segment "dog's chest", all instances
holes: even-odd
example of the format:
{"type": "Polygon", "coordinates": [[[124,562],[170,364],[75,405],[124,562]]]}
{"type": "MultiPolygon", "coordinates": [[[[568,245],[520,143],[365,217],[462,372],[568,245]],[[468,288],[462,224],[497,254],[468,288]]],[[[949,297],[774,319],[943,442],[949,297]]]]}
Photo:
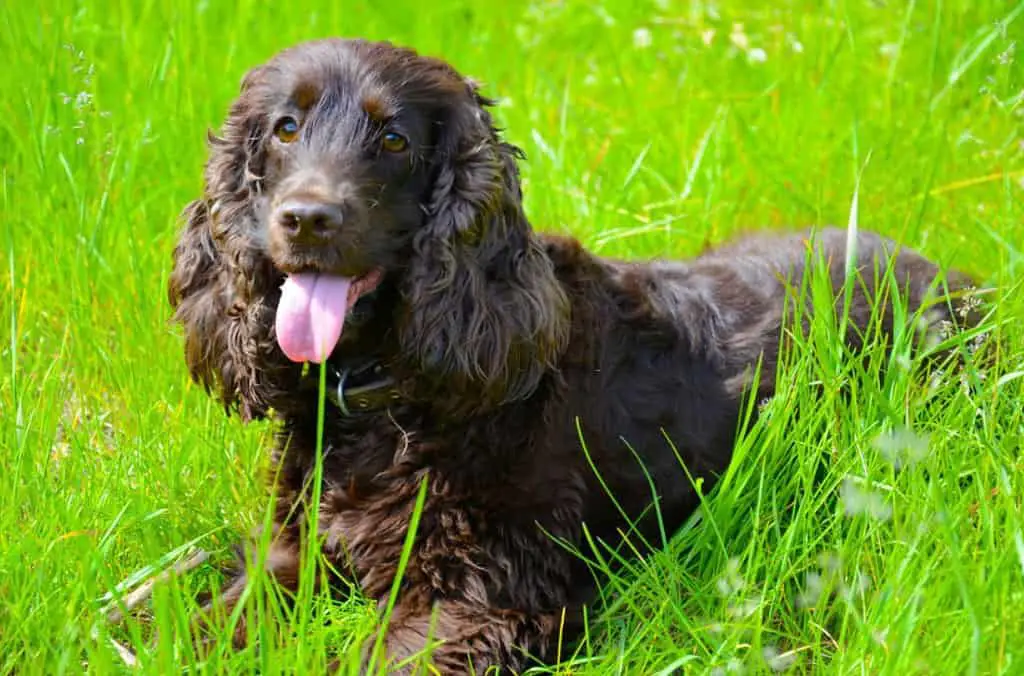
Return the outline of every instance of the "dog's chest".
{"type": "MultiPolygon", "coordinates": [[[[396,576],[401,572],[403,590],[425,591],[435,598],[458,599],[472,603],[487,603],[497,589],[505,588],[526,555],[523,546],[534,541],[538,523],[562,537],[579,519],[582,486],[577,477],[551,471],[551,454],[532,449],[521,435],[485,430],[479,433],[430,429],[416,421],[398,417],[398,421],[350,434],[348,430],[332,429],[324,462],[324,477],[318,521],[324,554],[338,570],[359,584],[366,596],[379,599],[389,594],[396,576]],[[409,547],[405,569],[400,569],[404,548],[409,547]],[[523,462],[526,457],[536,457],[538,462],[523,462]],[[413,524],[416,532],[407,543],[413,524]]],[[[552,553],[545,549],[544,559],[549,567],[552,553]]]]}
{"type": "Polygon", "coordinates": [[[398,466],[378,475],[367,486],[332,487],[324,491],[319,518],[324,552],[339,568],[352,574],[366,595],[377,598],[388,594],[396,575],[401,574],[404,587],[428,588],[445,597],[484,595],[482,584],[472,573],[483,565],[483,555],[476,534],[485,517],[466,505],[465,496],[460,496],[442,476],[435,476],[429,469],[398,466]],[[404,570],[400,570],[404,549],[410,551],[404,570]],[[420,490],[425,491],[420,505],[420,490]],[[410,535],[410,526],[416,526],[415,531],[410,535]]]}

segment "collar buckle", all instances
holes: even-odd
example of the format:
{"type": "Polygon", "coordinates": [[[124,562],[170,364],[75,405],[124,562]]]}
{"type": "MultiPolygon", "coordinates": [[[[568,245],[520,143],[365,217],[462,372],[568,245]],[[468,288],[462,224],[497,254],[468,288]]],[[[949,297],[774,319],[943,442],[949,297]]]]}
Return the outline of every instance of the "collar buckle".
{"type": "Polygon", "coordinates": [[[336,385],[328,382],[327,397],[338,409],[344,417],[353,417],[359,414],[387,408],[400,399],[400,394],[394,379],[385,373],[383,368],[378,362],[369,362],[355,367],[348,366],[332,369],[336,385]],[[377,377],[365,383],[358,383],[358,378],[368,373],[377,377]]]}

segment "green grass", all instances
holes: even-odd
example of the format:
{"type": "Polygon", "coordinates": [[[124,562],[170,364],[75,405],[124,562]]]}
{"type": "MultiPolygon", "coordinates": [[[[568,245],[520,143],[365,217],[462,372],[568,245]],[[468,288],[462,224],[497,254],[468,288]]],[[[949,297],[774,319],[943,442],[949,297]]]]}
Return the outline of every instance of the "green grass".
{"type": "MultiPolygon", "coordinates": [[[[168,633],[192,604],[189,593],[219,581],[211,567],[157,587],[150,613],[107,631],[101,612],[106,595],[127,579],[165,567],[192,542],[225,559],[232,541],[266,516],[262,480],[267,425],[241,426],[187,380],[178,333],[170,326],[165,287],[179,208],[199,192],[206,129],[218,126],[245,70],[293,41],[335,34],[388,38],[445,57],[503,99],[498,118],[530,158],[523,168],[528,212],[538,229],[575,234],[600,254],[686,257],[737,232],[849,221],[854,203],[859,227],[876,229],[1005,289],[996,308],[1004,346],[986,380],[967,391],[954,377],[929,388],[896,367],[879,383],[836,357],[823,325],[798,344],[763,423],[739,445],[736,462],[693,525],[607,582],[608,605],[592,619],[587,640],[563,673],[751,673],[789,665],[792,671],[846,674],[1024,674],[1024,458],[1024,336],[1019,293],[1024,235],[1024,4],[1016,0],[857,1],[760,3],[683,3],[613,0],[485,4],[437,0],[421,11],[411,2],[121,2],[52,0],[40,9],[9,1],[0,8],[0,237],[6,261],[0,281],[0,671],[17,673],[114,672],[124,669],[107,635],[135,648],[149,673],[179,673],[181,643],[144,650],[152,624],[168,633]],[[901,437],[902,469],[896,473],[884,430],[901,437]]],[[[378,621],[359,597],[314,616],[306,606],[291,620],[294,636],[274,635],[274,621],[257,623],[267,640],[264,650],[214,656],[209,670],[304,673],[333,653],[350,654],[378,621]]]]}

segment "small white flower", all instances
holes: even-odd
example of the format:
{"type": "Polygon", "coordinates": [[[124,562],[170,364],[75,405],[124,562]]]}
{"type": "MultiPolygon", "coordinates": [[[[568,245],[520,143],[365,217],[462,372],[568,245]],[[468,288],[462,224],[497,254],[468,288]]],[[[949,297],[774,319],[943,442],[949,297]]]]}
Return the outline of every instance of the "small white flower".
{"type": "Polygon", "coordinates": [[[739,658],[733,657],[728,660],[725,665],[716,667],[709,672],[713,676],[725,676],[728,674],[745,674],[745,669],[743,663],[739,658]]]}
{"type": "Polygon", "coordinates": [[[732,29],[730,36],[730,40],[738,49],[745,51],[749,48],[749,38],[744,31],[744,27],[742,23],[734,23],[732,29]]]}
{"type": "Polygon", "coordinates": [[[818,555],[818,562],[822,569],[830,573],[836,573],[840,571],[842,567],[842,561],[840,557],[834,553],[830,552],[824,552],[818,555]]]}
{"type": "Polygon", "coordinates": [[[865,489],[850,478],[845,478],[840,489],[840,496],[844,507],[844,511],[847,516],[854,516],[863,514],[880,521],[886,521],[891,517],[892,509],[878,493],[865,489]]]}
{"type": "Polygon", "coordinates": [[[862,596],[867,593],[871,586],[871,580],[870,576],[863,572],[859,572],[854,579],[853,583],[843,588],[844,593],[854,596],[862,596]]]}
{"type": "Polygon", "coordinates": [[[898,470],[905,466],[911,466],[921,461],[927,456],[930,446],[930,437],[926,434],[919,434],[908,428],[903,427],[881,433],[873,439],[872,444],[885,460],[898,470]]]}
{"type": "Polygon", "coordinates": [[[821,597],[824,585],[821,574],[817,572],[811,572],[806,575],[804,587],[797,597],[796,602],[798,607],[805,608],[813,607],[821,597]]]}
{"type": "Polygon", "coordinates": [[[745,582],[739,572],[739,561],[735,558],[731,558],[726,565],[726,569],[722,576],[717,580],[716,585],[719,592],[722,596],[730,596],[743,590],[745,586],[745,582]]]}
{"type": "Polygon", "coordinates": [[[716,33],[714,29],[707,29],[701,32],[701,40],[705,45],[710,47],[715,37],[716,33]]]}
{"type": "Polygon", "coordinates": [[[747,55],[750,62],[755,63],[764,63],[767,59],[767,55],[764,49],[760,48],[753,48],[748,51],[747,55]]]}
{"type": "Polygon", "coordinates": [[[729,659],[726,665],[726,672],[733,674],[743,674],[745,670],[743,663],[739,658],[735,657],[729,659]]]}
{"type": "Polygon", "coordinates": [[[730,618],[735,619],[741,619],[749,617],[757,611],[762,602],[761,596],[753,596],[731,604],[727,607],[726,611],[730,618]]]}
{"type": "Polygon", "coordinates": [[[782,653],[775,646],[765,646],[762,651],[762,655],[766,663],[771,670],[775,672],[785,671],[794,665],[797,659],[797,655],[793,652],[782,653]]]}
{"type": "Polygon", "coordinates": [[[634,47],[641,49],[645,49],[651,46],[652,42],[652,36],[650,30],[642,27],[643,28],[637,28],[633,33],[633,41],[634,47]]]}

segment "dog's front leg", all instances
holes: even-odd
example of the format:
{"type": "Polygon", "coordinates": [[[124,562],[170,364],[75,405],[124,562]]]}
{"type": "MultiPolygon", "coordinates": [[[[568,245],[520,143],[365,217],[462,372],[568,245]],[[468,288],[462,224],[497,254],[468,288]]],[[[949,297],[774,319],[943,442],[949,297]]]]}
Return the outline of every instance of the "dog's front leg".
{"type": "MultiPolygon", "coordinates": [[[[267,582],[272,582],[290,594],[294,594],[298,589],[301,566],[301,541],[290,532],[276,532],[265,546],[265,554],[263,547],[256,547],[252,540],[239,546],[239,553],[235,564],[228,574],[227,583],[221,592],[202,605],[200,611],[194,615],[190,624],[196,646],[209,644],[216,631],[217,624],[228,620],[241,603],[248,602],[247,589],[252,583],[253,574],[262,574],[272,578],[267,582]]],[[[232,644],[237,650],[244,647],[249,643],[246,612],[241,612],[232,632],[232,644]]]]}
{"type": "Polygon", "coordinates": [[[545,661],[552,659],[567,614],[559,612],[534,614],[455,601],[439,601],[428,607],[421,603],[400,601],[390,614],[384,635],[376,652],[377,637],[371,638],[363,648],[364,674],[388,673],[409,676],[416,674],[440,674],[444,675],[517,673],[535,660],[545,661]]]}

